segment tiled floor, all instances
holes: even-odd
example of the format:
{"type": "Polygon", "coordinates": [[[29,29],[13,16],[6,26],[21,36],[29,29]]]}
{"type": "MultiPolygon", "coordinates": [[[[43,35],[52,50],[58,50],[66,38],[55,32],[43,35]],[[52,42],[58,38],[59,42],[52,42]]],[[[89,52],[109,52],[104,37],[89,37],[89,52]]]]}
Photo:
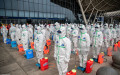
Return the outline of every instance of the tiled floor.
{"type": "MultiPolygon", "coordinates": [[[[37,68],[35,64],[37,63],[36,57],[32,58],[33,59],[28,59],[24,58],[23,53],[19,53],[17,50],[17,48],[11,48],[10,45],[7,45],[3,43],[2,38],[0,35],[0,75],[2,74],[15,75],[58,75],[57,66],[56,68],[56,63],[53,57],[54,52],[53,45],[50,47],[50,53],[47,55],[43,55],[46,56],[49,58],[49,69],[44,71],[39,70],[38,67],[37,68]]],[[[106,57],[108,61],[103,63],[103,64],[94,63],[93,67],[93,71],[90,73],[88,74],[80,72],[82,71],[77,70],[77,75],[96,75],[96,72],[99,67],[104,66],[109,66],[113,67],[111,65],[112,61],[112,57],[110,57],[106,56],[105,59],[106,57]]],[[[77,67],[78,65],[79,67],[79,59],[77,55],[76,57],[76,61],[75,59],[75,55],[72,54],[71,57],[71,59],[69,63],[69,67],[68,70],[74,69],[75,67],[75,63],[77,67]]],[[[88,58],[88,59],[91,58],[92,58],[92,52],[90,51],[88,58]]],[[[120,70],[119,70],[115,68],[119,73],[120,73],[120,70]]],[[[35,53],[34,51],[34,55],[35,57],[35,53]]]]}

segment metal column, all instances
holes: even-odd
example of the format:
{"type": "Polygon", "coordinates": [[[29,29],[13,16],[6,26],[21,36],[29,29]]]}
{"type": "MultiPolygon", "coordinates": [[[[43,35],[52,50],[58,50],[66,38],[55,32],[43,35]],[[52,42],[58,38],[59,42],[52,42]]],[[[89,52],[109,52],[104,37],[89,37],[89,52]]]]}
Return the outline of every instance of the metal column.
{"type": "Polygon", "coordinates": [[[81,2],[82,1],[78,0],[79,5],[81,10],[84,21],[86,25],[88,24],[86,18],[85,14],[83,10],[83,8],[81,4],[81,2]]]}

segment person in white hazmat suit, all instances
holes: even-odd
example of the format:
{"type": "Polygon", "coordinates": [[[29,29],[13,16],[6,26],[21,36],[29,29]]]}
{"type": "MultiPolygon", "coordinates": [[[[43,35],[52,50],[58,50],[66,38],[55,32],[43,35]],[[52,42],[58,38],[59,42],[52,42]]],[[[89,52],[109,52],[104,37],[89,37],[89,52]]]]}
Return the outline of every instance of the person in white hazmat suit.
{"type": "Polygon", "coordinates": [[[42,41],[44,41],[43,44],[45,47],[46,43],[46,30],[43,24],[41,26],[41,31],[45,39],[42,41]]]}
{"type": "Polygon", "coordinates": [[[68,31],[66,31],[67,33],[66,37],[67,36],[70,40],[71,38],[71,30],[72,32],[71,25],[69,23],[66,30],[68,31]]]}
{"type": "Polygon", "coordinates": [[[55,29],[53,41],[57,40],[56,39],[57,34],[58,35],[57,31],[60,29],[60,25],[57,21],[55,24],[55,29]]]}
{"type": "Polygon", "coordinates": [[[94,28],[93,24],[91,24],[90,33],[89,31],[90,39],[90,43],[92,47],[93,39],[93,33],[95,32],[95,28],[94,28]]]}
{"type": "Polygon", "coordinates": [[[23,46],[24,50],[27,50],[28,48],[28,32],[25,24],[23,25],[22,26],[22,34],[21,39],[23,46]]]}
{"type": "Polygon", "coordinates": [[[118,36],[118,42],[120,39],[120,25],[119,23],[118,29],[119,35],[118,33],[119,38],[118,36]]]}
{"type": "Polygon", "coordinates": [[[104,25],[103,38],[103,42],[104,48],[103,46],[105,55],[107,54],[107,50],[110,45],[111,35],[110,29],[108,28],[108,24],[106,24],[104,25]]]}
{"type": "Polygon", "coordinates": [[[117,36],[116,31],[113,27],[113,24],[110,24],[110,29],[111,35],[110,46],[113,46],[115,42],[116,36],[117,36]]]}
{"type": "Polygon", "coordinates": [[[55,46],[54,51],[54,57],[56,61],[58,70],[59,71],[59,75],[66,75],[68,67],[68,63],[70,59],[71,51],[71,42],[69,38],[65,37],[65,33],[66,33],[65,27],[60,27],[60,30],[57,31],[58,35],[56,38],[54,48],[55,46]]]}
{"type": "Polygon", "coordinates": [[[4,43],[6,43],[7,35],[8,31],[6,27],[3,25],[2,32],[3,37],[4,41],[3,39],[4,43]]]}
{"type": "Polygon", "coordinates": [[[35,23],[34,32],[34,39],[37,33],[37,25],[35,23]]]}
{"type": "Polygon", "coordinates": [[[78,42],[77,44],[78,40],[78,30],[76,25],[72,25],[72,29],[73,27],[72,32],[72,37],[73,47],[73,51],[76,51],[77,50],[77,46],[78,42]]]}
{"type": "Polygon", "coordinates": [[[16,41],[16,35],[15,37],[16,32],[16,28],[14,27],[12,23],[11,22],[11,26],[9,32],[10,37],[11,35],[11,40],[14,41],[16,41]]]}
{"type": "Polygon", "coordinates": [[[21,44],[21,30],[18,25],[17,23],[16,25],[16,36],[15,34],[16,38],[16,41],[18,45],[21,44]]]}
{"type": "Polygon", "coordinates": [[[29,41],[29,45],[32,41],[33,43],[33,32],[32,25],[30,23],[28,26],[28,33],[29,41]]]}
{"type": "Polygon", "coordinates": [[[45,37],[46,35],[46,40],[50,39],[50,28],[48,24],[46,27],[46,34],[45,37]]]}
{"type": "Polygon", "coordinates": [[[44,45],[43,45],[45,37],[44,36],[41,31],[41,27],[39,25],[37,28],[37,32],[36,36],[34,40],[34,45],[36,53],[36,56],[38,60],[38,63],[35,65],[38,66],[40,69],[40,58],[41,60],[44,56],[43,55],[43,51],[44,45]]]}
{"type": "Polygon", "coordinates": [[[84,25],[81,25],[79,29],[80,29],[80,33],[78,37],[78,42],[79,52],[80,66],[76,68],[80,70],[85,71],[87,61],[87,57],[90,49],[89,50],[90,46],[90,38],[89,34],[88,34],[86,29],[84,25]]]}
{"type": "Polygon", "coordinates": [[[95,62],[98,62],[98,56],[100,52],[101,46],[102,48],[103,38],[103,34],[100,30],[100,27],[98,23],[95,27],[95,31],[93,35],[93,47],[92,45],[93,49],[93,58],[95,62]]]}
{"type": "Polygon", "coordinates": [[[119,33],[120,35],[119,29],[117,24],[115,24],[115,28],[117,36],[116,34],[115,44],[116,43],[119,41],[119,33]]]}

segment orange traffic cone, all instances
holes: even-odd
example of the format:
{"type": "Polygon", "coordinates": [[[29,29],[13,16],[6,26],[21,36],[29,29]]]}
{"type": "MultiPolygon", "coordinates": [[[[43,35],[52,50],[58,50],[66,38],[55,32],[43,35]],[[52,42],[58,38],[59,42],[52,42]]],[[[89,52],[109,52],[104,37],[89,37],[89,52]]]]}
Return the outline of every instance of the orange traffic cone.
{"type": "Polygon", "coordinates": [[[44,54],[48,54],[49,52],[49,46],[45,45],[47,46],[44,46],[44,54]]]}
{"type": "Polygon", "coordinates": [[[20,44],[18,46],[19,52],[20,52],[24,51],[23,46],[24,45],[20,44]]]}
{"type": "Polygon", "coordinates": [[[103,63],[104,59],[104,52],[100,52],[102,53],[99,53],[98,58],[98,63],[101,64],[103,63]]]}
{"type": "Polygon", "coordinates": [[[34,49],[34,42],[31,42],[31,49],[34,49]]]}

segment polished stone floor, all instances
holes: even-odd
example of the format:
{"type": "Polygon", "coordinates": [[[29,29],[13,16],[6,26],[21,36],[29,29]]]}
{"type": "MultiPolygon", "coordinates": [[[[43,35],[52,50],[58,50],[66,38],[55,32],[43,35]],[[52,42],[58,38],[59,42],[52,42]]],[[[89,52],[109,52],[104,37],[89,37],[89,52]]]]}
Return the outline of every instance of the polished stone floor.
{"type": "MultiPolygon", "coordinates": [[[[2,36],[0,36],[0,75],[58,75],[57,66],[56,68],[56,63],[53,57],[54,53],[54,48],[53,50],[54,46],[52,42],[52,45],[50,47],[50,53],[47,55],[43,55],[46,56],[49,58],[49,69],[48,69],[44,71],[39,70],[38,67],[37,68],[35,64],[37,63],[37,62],[35,54],[35,50],[34,53],[34,58],[30,59],[28,59],[24,58],[23,54],[25,53],[19,53],[17,50],[17,48],[11,48],[10,45],[4,44],[2,40],[2,36]]],[[[105,57],[107,60],[107,62],[102,63],[104,64],[99,64],[94,62],[93,69],[94,70],[90,73],[88,74],[81,72],[83,71],[77,70],[77,75],[96,75],[96,71],[99,70],[97,69],[103,66],[111,66],[112,68],[112,57],[105,56],[105,57]]],[[[76,63],[76,66],[79,66],[79,60],[78,56],[76,56],[73,54],[71,54],[71,59],[69,63],[69,66],[68,70],[74,69],[76,68],[75,65],[76,63]],[[76,61],[75,59],[76,57],[76,61]]],[[[91,51],[89,53],[88,59],[92,58],[92,48],[91,51]]],[[[119,73],[120,75],[120,70],[119,70],[115,68],[119,73]]]]}

